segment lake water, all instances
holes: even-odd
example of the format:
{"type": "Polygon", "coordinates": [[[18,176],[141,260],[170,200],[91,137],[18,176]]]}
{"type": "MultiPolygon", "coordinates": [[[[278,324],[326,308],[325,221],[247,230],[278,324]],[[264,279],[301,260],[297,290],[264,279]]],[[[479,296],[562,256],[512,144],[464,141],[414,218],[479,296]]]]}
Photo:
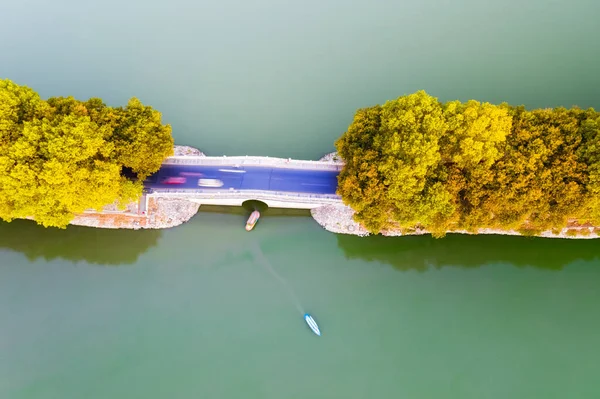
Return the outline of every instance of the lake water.
{"type": "MultiPolygon", "coordinates": [[[[190,223],[167,231],[113,231],[75,227],[64,230],[44,229],[26,221],[0,224],[0,397],[9,399],[154,398],[458,398],[550,398],[600,398],[599,369],[600,242],[483,236],[417,237],[398,238],[337,236],[322,230],[305,212],[268,212],[251,234],[244,231],[245,213],[205,207],[190,223]],[[316,338],[305,325],[300,311],[312,312],[324,334],[316,338]]],[[[173,128],[176,142],[197,147],[211,155],[263,155],[315,159],[333,149],[333,142],[351,122],[354,110],[422,89],[443,100],[470,99],[545,107],[575,105],[600,108],[599,4],[595,1],[509,0],[494,3],[473,0],[435,1],[336,0],[293,2],[269,0],[182,1],[108,0],[101,2],[22,0],[1,5],[0,75],[36,89],[42,96],[102,97],[110,105],[124,104],[132,95],[160,110],[173,128]]]]}

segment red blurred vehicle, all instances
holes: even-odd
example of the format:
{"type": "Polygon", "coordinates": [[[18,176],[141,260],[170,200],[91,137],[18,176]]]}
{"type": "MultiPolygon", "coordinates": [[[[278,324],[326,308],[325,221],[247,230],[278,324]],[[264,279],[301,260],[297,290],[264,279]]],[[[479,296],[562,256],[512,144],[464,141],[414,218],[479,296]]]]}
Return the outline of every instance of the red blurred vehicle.
{"type": "Polygon", "coordinates": [[[185,184],[187,179],[184,177],[168,177],[161,182],[164,184],[185,184]]]}

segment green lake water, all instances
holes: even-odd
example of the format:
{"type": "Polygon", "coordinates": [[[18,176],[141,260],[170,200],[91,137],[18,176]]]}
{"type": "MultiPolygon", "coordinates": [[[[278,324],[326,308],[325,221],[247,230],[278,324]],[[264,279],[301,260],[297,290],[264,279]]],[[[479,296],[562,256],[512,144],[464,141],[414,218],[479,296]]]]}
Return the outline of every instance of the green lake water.
{"type": "MultiPolygon", "coordinates": [[[[600,397],[600,241],[488,236],[409,237],[399,238],[339,236],[322,230],[305,212],[269,210],[250,234],[243,229],[246,215],[242,210],[205,207],[186,225],[163,231],[114,231],[77,227],[60,230],[39,228],[27,220],[0,224],[0,399],[182,398],[265,399],[359,398],[554,399],[600,397]],[[324,334],[319,338],[309,332],[300,311],[313,313],[324,334]]],[[[545,107],[575,105],[600,108],[599,2],[591,1],[508,0],[494,3],[471,0],[443,1],[303,1],[106,1],[100,2],[24,0],[4,3],[0,11],[0,76],[34,88],[43,96],[100,97],[115,106],[134,96],[162,111],[178,143],[196,146],[210,155],[263,155],[315,159],[333,149],[333,142],[351,122],[354,110],[421,89],[444,100],[470,99],[545,107]]]]}

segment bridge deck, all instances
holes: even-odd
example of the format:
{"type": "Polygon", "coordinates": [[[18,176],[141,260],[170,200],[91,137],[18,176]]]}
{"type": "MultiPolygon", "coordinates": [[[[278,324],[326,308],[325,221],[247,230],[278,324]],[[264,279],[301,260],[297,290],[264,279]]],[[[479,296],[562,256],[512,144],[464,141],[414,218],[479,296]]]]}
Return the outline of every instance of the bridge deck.
{"type": "Polygon", "coordinates": [[[163,165],[160,171],[146,180],[145,185],[159,192],[163,189],[173,189],[190,190],[199,189],[211,191],[239,190],[270,191],[275,193],[286,192],[331,195],[335,195],[337,187],[337,181],[338,171],[330,170],[305,170],[260,166],[242,166],[170,165],[163,165]],[[218,179],[224,184],[220,187],[211,188],[199,186],[199,179],[218,179]],[[177,181],[177,184],[171,184],[169,178],[182,178],[186,180],[177,181]]]}

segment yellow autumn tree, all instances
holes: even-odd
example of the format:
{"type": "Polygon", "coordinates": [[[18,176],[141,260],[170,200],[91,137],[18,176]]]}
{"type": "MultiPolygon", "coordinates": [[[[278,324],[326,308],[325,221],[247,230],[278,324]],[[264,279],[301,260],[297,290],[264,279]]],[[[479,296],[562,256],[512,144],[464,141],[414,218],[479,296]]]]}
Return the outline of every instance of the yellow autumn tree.
{"type": "Polygon", "coordinates": [[[450,101],[444,105],[444,114],[447,125],[447,130],[441,140],[441,151],[443,160],[452,176],[447,187],[457,200],[457,205],[460,209],[459,222],[460,228],[470,230],[485,226],[487,220],[491,216],[480,205],[486,194],[486,186],[493,180],[492,166],[504,153],[504,146],[507,136],[511,133],[512,119],[506,106],[500,106],[471,100],[466,103],[458,101],[450,101]]]}
{"type": "Polygon", "coordinates": [[[438,100],[422,91],[387,102],[382,106],[359,110],[348,130],[336,143],[336,148],[347,164],[340,174],[338,192],[346,203],[356,210],[356,220],[364,225],[373,233],[389,228],[413,228],[417,223],[429,227],[452,214],[454,208],[451,196],[440,181],[438,169],[441,158],[439,150],[439,141],[446,129],[442,107],[438,100]]]}
{"type": "Polygon", "coordinates": [[[464,104],[459,101],[452,101],[445,104],[444,109],[444,114],[447,125],[447,131],[442,139],[443,153],[448,156],[450,161],[460,168],[464,169],[468,168],[472,169],[480,165],[489,168],[502,154],[501,144],[505,142],[507,135],[511,133],[512,119],[505,107],[471,100],[464,104]]]}
{"type": "Polygon", "coordinates": [[[123,121],[122,113],[104,105],[99,99],[91,99],[85,103],[72,98],[54,98],[44,101],[30,89],[3,79],[0,83],[0,218],[9,221],[18,218],[30,218],[45,226],[65,227],[75,215],[89,209],[100,209],[116,201],[122,205],[139,198],[142,188],[141,179],[157,170],[168,151],[164,149],[173,143],[168,125],[162,129],[169,132],[169,136],[161,135],[151,138],[147,135],[158,130],[156,116],[149,121],[141,120],[129,138],[129,142],[138,142],[137,148],[158,146],[158,154],[151,154],[149,149],[142,150],[138,156],[146,158],[140,165],[136,164],[130,148],[121,148],[125,145],[115,132],[123,121]],[[142,177],[132,182],[122,175],[123,168],[136,167],[142,177]],[[125,160],[122,154],[128,151],[130,156],[125,160]]]}
{"type": "Polygon", "coordinates": [[[586,167],[583,180],[586,184],[584,193],[585,199],[583,211],[589,221],[593,223],[597,226],[600,226],[600,114],[591,109],[585,111],[580,128],[581,137],[583,141],[578,154],[581,160],[585,163],[586,167]]]}
{"type": "Polygon", "coordinates": [[[442,105],[434,98],[421,91],[378,106],[359,110],[349,128],[335,144],[345,164],[340,174],[338,191],[345,203],[356,211],[355,219],[372,232],[378,232],[390,228],[410,229],[420,225],[439,238],[448,230],[468,230],[474,232],[481,228],[517,229],[531,235],[546,230],[564,228],[571,219],[600,224],[600,116],[594,109],[565,108],[526,110],[523,106],[495,105],[472,100],[464,103],[455,100],[442,105]]]}
{"type": "Polygon", "coordinates": [[[493,167],[494,177],[487,194],[487,198],[482,207],[490,210],[495,218],[489,222],[497,227],[507,229],[528,229],[536,231],[565,227],[569,218],[587,218],[582,212],[585,200],[587,164],[580,156],[582,142],[581,125],[583,114],[581,110],[560,108],[527,111],[522,106],[511,109],[513,120],[513,129],[508,137],[504,155],[493,167]]]}
{"type": "Polygon", "coordinates": [[[127,167],[131,168],[133,172],[137,174],[140,179],[144,179],[159,169],[164,159],[169,156],[173,155],[173,146],[174,142],[171,133],[171,125],[162,125],[160,113],[149,106],[145,106],[136,98],[132,98],[126,107],[116,109],[118,116],[118,122],[114,131],[113,141],[115,145],[118,162],[127,167]]]}

